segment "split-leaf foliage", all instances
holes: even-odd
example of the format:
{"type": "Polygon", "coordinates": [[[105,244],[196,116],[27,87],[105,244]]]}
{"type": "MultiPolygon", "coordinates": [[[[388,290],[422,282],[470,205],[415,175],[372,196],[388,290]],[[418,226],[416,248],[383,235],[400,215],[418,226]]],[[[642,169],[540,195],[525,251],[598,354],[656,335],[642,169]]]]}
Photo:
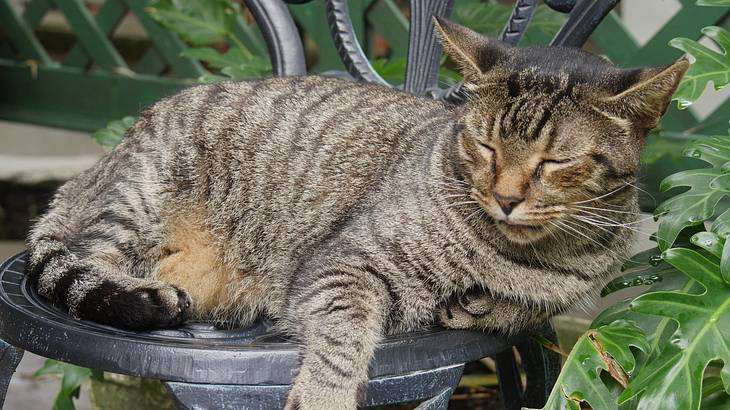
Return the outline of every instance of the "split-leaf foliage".
{"type": "MultiPolygon", "coordinates": [[[[683,155],[706,162],[705,167],[678,172],[665,178],[660,185],[661,190],[677,193],[657,207],[655,213],[660,223],[654,238],[658,247],[636,254],[624,264],[622,274],[603,289],[603,296],[631,286],[649,286],[640,296],[625,300],[608,308],[597,317],[571,353],[544,409],[579,409],[582,404],[595,409],[656,410],[730,409],[730,239],[730,215],[726,199],[730,192],[730,134],[699,139],[685,149],[683,155]],[[605,328],[622,334],[626,338],[619,345],[615,339],[598,337],[605,328]]],[[[722,51],[718,52],[687,38],[673,39],[669,45],[687,52],[692,62],[674,97],[680,108],[686,108],[698,99],[710,82],[718,90],[730,83],[730,34],[721,27],[705,27],[701,32],[716,43],[722,51]]],[[[730,6],[729,0],[698,0],[699,5],[730,6]]]]}

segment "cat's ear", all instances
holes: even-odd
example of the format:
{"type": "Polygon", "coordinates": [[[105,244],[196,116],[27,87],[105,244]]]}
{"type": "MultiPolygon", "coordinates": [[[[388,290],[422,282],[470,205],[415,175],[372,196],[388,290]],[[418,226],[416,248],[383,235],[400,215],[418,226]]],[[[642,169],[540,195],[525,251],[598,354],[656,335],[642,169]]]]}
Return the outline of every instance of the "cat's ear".
{"type": "Polygon", "coordinates": [[[503,56],[505,47],[495,40],[491,40],[465,27],[434,15],[433,20],[436,31],[445,52],[457,65],[460,72],[466,81],[473,81],[486,72],[503,56]]]}
{"type": "Polygon", "coordinates": [[[647,129],[654,128],[666,110],[682,77],[689,67],[689,60],[681,59],[666,67],[640,70],[638,73],[626,71],[626,76],[631,77],[632,83],[623,91],[613,96],[603,99],[603,103],[612,111],[622,117],[630,120],[638,125],[647,129]]]}

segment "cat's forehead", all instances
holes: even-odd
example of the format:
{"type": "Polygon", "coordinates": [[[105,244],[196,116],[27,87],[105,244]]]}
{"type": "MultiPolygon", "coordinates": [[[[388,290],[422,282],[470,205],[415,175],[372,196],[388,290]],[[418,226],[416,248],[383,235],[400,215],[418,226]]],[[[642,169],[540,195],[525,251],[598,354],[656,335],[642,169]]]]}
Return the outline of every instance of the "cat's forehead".
{"type": "Polygon", "coordinates": [[[547,97],[551,95],[569,95],[576,90],[588,90],[599,93],[614,94],[623,90],[636,81],[634,73],[618,68],[603,58],[575,48],[557,47],[535,47],[519,48],[513,47],[505,50],[496,60],[488,73],[482,79],[493,85],[501,84],[507,88],[509,97],[519,93],[528,94],[535,98],[547,97]]]}
{"type": "Polygon", "coordinates": [[[558,127],[557,123],[565,119],[580,115],[581,110],[576,98],[573,84],[569,82],[566,76],[535,76],[517,73],[513,73],[505,79],[506,92],[500,93],[501,97],[497,98],[489,108],[485,107],[483,112],[491,118],[491,131],[493,135],[501,140],[533,142],[545,137],[542,134],[554,132],[554,128],[558,127]]]}

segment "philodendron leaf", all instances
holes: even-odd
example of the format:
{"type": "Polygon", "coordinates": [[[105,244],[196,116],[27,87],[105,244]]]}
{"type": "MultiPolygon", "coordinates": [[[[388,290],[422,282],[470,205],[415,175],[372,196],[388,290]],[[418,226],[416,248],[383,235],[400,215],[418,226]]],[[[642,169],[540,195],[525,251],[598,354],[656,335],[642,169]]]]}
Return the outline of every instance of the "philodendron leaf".
{"type": "Polygon", "coordinates": [[[723,252],[724,240],[716,234],[712,232],[699,232],[692,237],[691,242],[695,245],[705,250],[709,253],[717,258],[721,258],[723,252]]]}
{"type": "Polygon", "coordinates": [[[151,17],[165,27],[181,36],[187,42],[196,46],[204,46],[221,41],[232,35],[233,26],[240,11],[238,4],[229,0],[159,0],[146,9],[151,17]]]}
{"type": "MultiPolygon", "coordinates": [[[[730,365],[730,287],[721,279],[719,264],[706,258],[696,251],[683,248],[673,248],[663,253],[664,260],[704,287],[704,292],[696,295],[680,291],[664,292],[652,292],[641,295],[632,302],[631,309],[636,312],[664,317],[674,321],[679,325],[663,348],[660,354],[639,370],[634,379],[620,397],[621,402],[640,394],[638,410],[671,409],[695,410],[699,408],[701,397],[704,370],[711,361],[718,360],[730,365]]],[[[730,391],[730,366],[725,365],[721,374],[726,391],[730,391]]]]}
{"type": "MultiPolygon", "coordinates": [[[[595,338],[603,349],[603,351],[607,353],[619,364],[620,368],[628,374],[632,373],[635,367],[635,358],[631,351],[626,347],[632,346],[637,348],[642,351],[647,352],[649,348],[644,332],[632,322],[620,320],[609,325],[601,327],[596,333],[595,338]]],[[[620,381],[617,377],[613,378],[620,381]]]]}
{"type": "Polygon", "coordinates": [[[650,286],[657,282],[662,282],[665,272],[675,270],[671,266],[662,261],[659,249],[654,248],[640,252],[634,256],[622,266],[622,275],[617,277],[603,287],[600,295],[604,297],[612,293],[626,288],[638,286],[650,286]]]}
{"type": "Polygon", "coordinates": [[[59,361],[48,359],[40,369],[34,373],[34,377],[39,377],[52,374],[62,375],[61,388],[57,395],[53,406],[53,410],[75,410],[73,399],[79,397],[80,389],[82,384],[92,377],[92,370],[59,361]]]}
{"type": "Polygon", "coordinates": [[[96,131],[91,137],[106,150],[111,151],[116,145],[120,143],[127,130],[133,125],[136,120],[136,117],[127,116],[120,120],[112,121],[106,125],[107,127],[96,131]]]}
{"type": "Polygon", "coordinates": [[[220,80],[225,79],[242,80],[262,77],[271,73],[271,65],[269,60],[265,58],[252,55],[239,47],[231,47],[226,53],[221,53],[210,47],[196,47],[185,49],[182,53],[183,56],[194,59],[204,61],[212,67],[219,69],[227,77],[204,77],[202,82],[211,82],[210,79],[220,80]]]}
{"type": "Polygon", "coordinates": [[[730,283],[730,241],[726,239],[730,236],[730,208],[717,217],[712,223],[710,231],[717,236],[718,242],[722,242],[722,249],[718,257],[721,258],[721,275],[726,282],[730,283]]]}
{"type": "Polygon", "coordinates": [[[714,84],[715,89],[719,90],[730,83],[730,40],[730,33],[721,27],[712,26],[701,29],[703,34],[714,41],[723,51],[717,52],[693,40],[686,38],[676,38],[668,42],[671,46],[681,50],[692,56],[694,60],[689,69],[684,76],[674,96],[680,109],[685,108],[692,104],[701,96],[710,81],[714,84]]]}
{"type": "Polygon", "coordinates": [[[705,376],[703,383],[701,409],[704,410],[726,410],[730,408],[730,396],[724,391],[722,379],[716,376],[705,376]]]}
{"type": "Polygon", "coordinates": [[[620,383],[625,385],[628,379],[627,372],[634,368],[634,361],[630,346],[646,349],[646,342],[643,332],[631,322],[625,321],[617,321],[597,329],[591,329],[580,338],[571,351],[551,393],[543,409],[564,410],[564,409],[579,410],[581,402],[585,402],[595,410],[608,409],[615,409],[617,406],[615,397],[601,379],[601,372],[607,372],[620,383]]]}
{"type": "Polygon", "coordinates": [[[683,192],[665,201],[656,208],[655,215],[661,215],[661,219],[657,234],[659,248],[663,251],[668,249],[674,242],[681,231],[686,227],[700,225],[715,214],[716,206],[721,199],[730,193],[730,136],[717,136],[698,140],[685,150],[684,155],[708,162],[713,167],[688,170],[673,174],[665,178],[659,188],[664,191],[679,187],[691,187],[688,191],[683,192]]]}
{"type": "MultiPolygon", "coordinates": [[[[656,256],[660,254],[657,248],[645,251],[633,256],[625,265],[624,275],[617,279],[617,283],[607,285],[603,292],[608,293],[625,287],[623,283],[633,284],[636,278],[641,285],[650,285],[646,292],[667,291],[678,291],[687,292],[701,289],[700,285],[664,261],[658,262],[656,256]]],[[[649,349],[637,355],[637,368],[641,368],[645,362],[652,360],[660,354],[662,349],[676,329],[676,322],[668,318],[635,312],[628,309],[633,299],[627,299],[611,306],[603,311],[593,322],[590,327],[594,329],[611,323],[617,320],[629,320],[642,329],[649,344],[649,349]]]]}

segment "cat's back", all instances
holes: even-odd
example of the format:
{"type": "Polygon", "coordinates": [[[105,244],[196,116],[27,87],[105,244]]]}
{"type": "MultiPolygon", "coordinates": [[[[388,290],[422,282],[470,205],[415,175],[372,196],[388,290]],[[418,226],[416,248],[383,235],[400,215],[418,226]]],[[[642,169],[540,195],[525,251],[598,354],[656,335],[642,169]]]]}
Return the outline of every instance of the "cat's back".
{"type": "Polygon", "coordinates": [[[142,121],[158,135],[165,134],[167,142],[159,144],[171,179],[162,185],[180,187],[174,197],[204,198],[211,224],[247,249],[278,248],[304,250],[331,232],[376,185],[387,182],[396,165],[406,157],[426,148],[435,129],[452,121],[450,110],[441,103],[384,87],[331,78],[307,76],[278,78],[246,82],[224,82],[192,88],[157,104],[142,121]]]}

